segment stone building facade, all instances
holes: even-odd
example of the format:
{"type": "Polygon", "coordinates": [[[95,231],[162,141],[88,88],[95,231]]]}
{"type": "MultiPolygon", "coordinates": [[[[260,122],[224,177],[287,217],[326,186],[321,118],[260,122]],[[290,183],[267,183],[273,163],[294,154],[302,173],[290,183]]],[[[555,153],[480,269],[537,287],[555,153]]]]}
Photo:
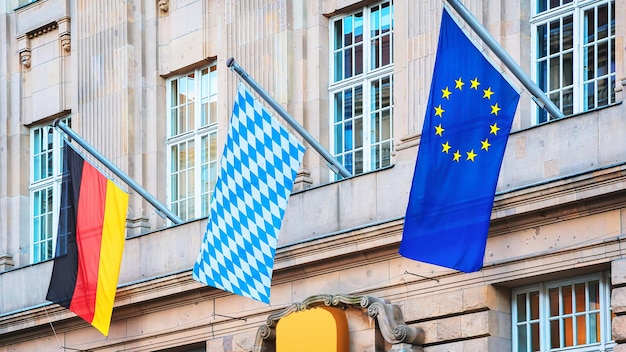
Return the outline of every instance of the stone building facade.
{"type": "Polygon", "coordinates": [[[0,351],[205,351],[216,352],[275,351],[281,319],[313,307],[340,308],[348,320],[349,352],[410,351],[438,352],[485,351],[626,351],[626,262],[623,257],[626,202],[626,109],[622,103],[626,83],[625,40],[626,1],[622,0],[464,0],[465,5],[522,68],[564,112],[566,118],[552,119],[540,110],[523,87],[504,66],[497,64],[522,93],[500,173],[482,271],[465,273],[403,258],[397,254],[429,91],[441,14],[446,1],[373,0],[8,0],[0,3],[0,351]],[[239,78],[224,64],[232,56],[265,90],[355,175],[342,180],[329,170],[324,159],[308,146],[287,210],[278,241],[269,305],[199,284],[190,277],[206,225],[207,210],[239,78]],[[175,226],[131,190],[125,247],[109,337],[104,336],[68,310],[44,300],[51,272],[58,212],[60,135],[48,126],[57,118],[65,120],[75,131],[185,221],[175,226]]]}

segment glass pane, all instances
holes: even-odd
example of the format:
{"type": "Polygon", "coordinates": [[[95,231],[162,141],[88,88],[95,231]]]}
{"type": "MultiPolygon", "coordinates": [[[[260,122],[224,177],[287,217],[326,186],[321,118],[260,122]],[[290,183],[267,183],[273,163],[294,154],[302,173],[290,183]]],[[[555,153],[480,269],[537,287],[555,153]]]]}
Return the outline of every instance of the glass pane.
{"type": "Polygon", "coordinates": [[[537,7],[536,9],[537,13],[540,13],[547,10],[547,0],[537,0],[537,7]]]}
{"type": "Polygon", "coordinates": [[[354,51],[354,57],[355,73],[353,74],[357,75],[363,73],[363,44],[359,44],[355,46],[354,51]]]}
{"type": "Polygon", "coordinates": [[[334,53],[334,78],[335,82],[339,81],[343,78],[342,73],[343,73],[342,69],[343,65],[342,51],[339,51],[334,53]]]}
{"type": "Polygon", "coordinates": [[[547,24],[542,24],[537,27],[537,58],[542,58],[546,56],[547,54],[547,42],[548,44],[547,35],[547,24]]]}
{"type": "Polygon", "coordinates": [[[358,86],[354,88],[354,112],[355,116],[362,116],[363,112],[363,97],[362,86],[358,86]]]}
{"type": "Polygon", "coordinates": [[[344,78],[348,78],[353,76],[353,67],[352,62],[353,64],[352,52],[352,48],[346,48],[348,49],[344,49],[344,78]]]}
{"type": "Polygon", "coordinates": [[[382,133],[381,140],[389,140],[391,137],[392,124],[391,123],[391,111],[387,109],[382,112],[382,125],[381,130],[382,128],[382,133]]]}
{"type": "Polygon", "coordinates": [[[522,352],[528,351],[527,342],[527,336],[526,325],[520,325],[517,330],[518,334],[517,338],[518,340],[517,351],[522,352]]]}
{"type": "Polygon", "coordinates": [[[585,110],[595,108],[595,82],[592,81],[584,85],[584,96],[585,110]]]}
{"type": "Polygon", "coordinates": [[[583,283],[578,283],[580,284],[576,284],[574,289],[575,295],[575,312],[582,312],[586,311],[586,301],[587,301],[586,297],[585,284],[583,283]]]}
{"type": "Polygon", "coordinates": [[[573,47],[573,18],[571,15],[563,18],[562,41],[562,49],[563,51],[574,48],[573,47]]]}
{"type": "Polygon", "coordinates": [[[540,340],[539,327],[539,323],[534,323],[530,325],[531,329],[531,341],[532,351],[540,351],[540,340]]]}
{"type": "Polygon", "coordinates": [[[587,80],[595,78],[595,47],[592,45],[584,48],[583,63],[584,67],[583,74],[584,80],[587,80]]]}
{"type": "Polygon", "coordinates": [[[176,80],[172,80],[170,86],[170,103],[171,107],[174,107],[178,105],[178,99],[177,101],[178,91],[178,81],[176,80]]]}
{"type": "Polygon", "coordinates": [[[359,174],[363,173],[364,169],[363,158],[363,154],[362,150],[358,150],[355,154],[355,174],[359,174]]]}
{"type": "Polygon", "coordinates": [[[187,127],[188,130],[193,130],[195,127],[195,113],[196,115],[195,108],[195,103],[192,103],[188,105],[188,118],[189,116],[187,127]]]}
{"type": "Polygon", "coordinates": [[[372,145],[373,144],[380,142],[380,141],[379,137],[381,132],[380,130],[380,126],[381,122],[380,115],[379,113],[372,113],[371,116],[371,122],[370,120],[371,128],[371,132],[370,137],[372,145]]]}
{"type": "Polygon", "coordinates": [[[212,100],[210,103],[210,112],[209,110],[210,122],[212,124],[217,123],[217,102],[216,100],[212,100]]]}
{"type": "Polygon", "coordinates": [[[560,4],[559,0],[550,0],[550,9],[556,8],[556,7],[560,6],[560,4]]]}
{"type": "Polygon", "coordinates": [[[537,63],[536,67],[537,75],[537,83],[540,89],[544,91],[545,93],[547,90],[547,61],[543,60],[538,62],[537,63]]]}
{"type": "Polygon", "coordinates": [[[560,25],[559,20],[557,20],[550,23],[550,39],[549,43],[550,47],[550,51],[549,49],[550,54],[558,53],[560,50],[560,25]]]}
{"type": "Polygon", "coordinates": [[[563,314],[571,314],[572,312],[573,298],[572,287],[570,286],[566,286],[562,287],[562,294],[563,310],[563,314]]]}
{"type": "Polygon", "coordinates": [[[554,90],[559,88],[561,87],[560,82],[561,67],[560,66],[560,59],[558,56],[550,59],[550,90],[554,90]]]}
{"type": "Polygon", "coordinates": [[[599,80],[597,83],[598,94],[597,97],[597,106],[599,107],[608,105],[609,101],[608,100],[608,79],[604,78],[606,79],[599,80]]]}
{"type": "Polygon", "coordinates": [[[609,63],[608,59],[609,57],[609,52],[608,41],[604,42],[598,44],[597,48],[598,52],[597,53],[598,57],[597,62],[597,75],[598,77],[609,74],[609,63]]]}
{"type": "Polygon", "coordinates": [[[353,118],[352,111],[353,113],[352,104],[352,91],[349,89],[344,92],[344,109],[343,107],[344,120],[348,120],[353,118]]]}
{"type": "Polygon", "coordinates": [[[576,319],[576,344],[578,345],[582,345],[586,344],[587,336],[586,318],[583,314],[583,316],[577,316],[576,319]]]}
{"type": "Polygon", "coordinates": [[[551,320],[550,323],[550,348],[557,348],[561,347],[561,343],[560,342],[561,338],[561,334],[559,326],[559,321],[557,320],[551,320]]]}
{"type": "Polygon", "coordinates": [[[363,146],[363,135],[364,135],[362,118],[357,118],[354,120],[355,134],[355,148],[362,148],[363,146]]]}
{"type": "Polygon", "coordinates": [[[531,320],[535,320],[539,318],[539,293],[537,291],[529,293],[530,302],[530,306],[531,320]]]}
{"type": "Polygon", "coordinates": [[[353,149],[353,134],[352,123],[351,121],[347,121],[344,125],[344,151],[349,151],[353,149]]]}
{"type": "Polygon", "coordinates": [[[339,49],[343,47],[343,28],[343,24],[342,20],[338,20],[334,22],[334,46],[333,46],[335,50],[339,49]]]}
{"type": "Polygon", "coordinates": [[[592,281],[588,283],[589,297],[589,310],[596,310],[600,309],[599,296],[599,281],[592,281]]]}
{"type": "Polygon", "coordinates": [[[370,167],[375,170],[376,169],[380,168],[380,145],[373,145],[370,150],[371,156],[371,163],[370,167]]]}
{"type": "Polygon", "coordinates": [[[343,116],[342,109],[343,111],[343,103],[342,92],[336,92],[334,96],[334,122],[338,122],[342,120],[343,116]]]}
{"type": "Polygon", "coordinates": [[[343,142],[342,126],[340,125],[335,125],[334,130],[334,143],[335,141],[334,147],[334,151],[335,155],[336,155],[342,152],[343,142]]]}
{"type": "Polygon", "coordinates": [[[526,295],[524,294],[518,294],[516,298],[517,308],[516,307],[517,317],[517,322],[521,322],[526,321],[526,295]]]}
{"type": "Polygon", "coordinates": [[[348,46],[352,44],[352,40],[353,36],[352,34],[353,30],[352,25],[352,17],[350,16],[346,16],[343,21],[343,32],[344,46],[348,46]]]}
{"type": "Polygon", "coordinates": [[[186,125],[187,119],[187,110],[186,106],[180,106],[178,110],[179,114],[178,119],[178,133],[183,133],[187,131],[187,123],[186,125]]]}
{"type": "Polygon", "coordinates": [[[550,313],[549,311],[550,317],[560,316],[559,315],[559,301],[560,303],[559,296],[559,289],[557,288],[552,288],[550,289],[549,290],[549,305],[550,313]]]}
{"type": "Polygon", "coordinates": [[[178,147],[179,146],[175,145],[171,147],[170,156],[171,161],[170,172],[173,173],[179,170],[178,161],[178,147]]]}
{"type": "Polygon", "coordinates": [[[586,44],[595,41],[595,20],[594,15],[595,13],[593,8],[584,12],[584,28],[583,43],[586,44]]]}
{"type": "Polygon", "coordinates": [[[173,202],[179,200],[178,189],[178,174],[172,174],[170,179],[171,181],[171,188],[170,190],[171,194],[171,198],[173,202]]]}
{"type": "Polygon", "coordinates": [[[597,15],[597,19],[598,35],[597,33],[598,40],[608,37],[609,33],[609,23],[608,4],[603,5],[598,7],[597,15]]]}
{"type": "Polygon", "coordinates": [[[595,343],[600,342],[600,315],[597,313],[593,313],[589,315],[589,325],[590,323],[589,332],[589,342],[587,343],[595,343]]]}
{"type": "Polygon", "coordinates": [[[373,81],[371,87],[371,108],[372,110],[376,110],[380,109],[380,82],[378,81],[373,81]]]}
{"type": "Polygon", "coordinates": [[[573,54],[574,53],[570,52],[564,55],[563,56],[563,86],[565,87],[573,85],[573,54]]]}
{"type": "Polygon", "coordinates": [[[573,113],[573,88],[571,88],[563,90],[563,99],[562,110],[564,114],[565,115],[572,115],[573,113]]]}
{"type": "Polygon", "coordinates": [[[563,318],[564,325],[565,345],[564,347],[574,346],[574,338],[573,319],[571,318],[565,318],[564,320],[563,318]]]}

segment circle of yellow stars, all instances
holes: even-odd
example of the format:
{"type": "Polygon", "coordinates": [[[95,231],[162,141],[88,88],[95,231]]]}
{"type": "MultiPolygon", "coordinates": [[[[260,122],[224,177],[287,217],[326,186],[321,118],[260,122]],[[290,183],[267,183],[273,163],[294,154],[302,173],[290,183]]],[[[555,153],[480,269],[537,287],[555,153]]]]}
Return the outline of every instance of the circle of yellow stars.
{"type": "MultiPolygon", "coordinates": [[[[477,152],[473,149],[463,152],[459,149],[454,150],[453,145],[451,145],[449,141],[444,139],[445,143],[441,143],[442,153],[450,154],[452,151],[452,161],[459,162],[463,159],[467,161],[474,162],[478,156],[477,152]]],[[[441,98],[449,100],[455,90],[462,91],[465,84],[467,83],[460,77],[454,81],[454,88],[450,89],[448,86],[441,90],[441,98]]],[[[500,128],[496,122],[489,125],[489,131],[488,135],[485,139],[480,141],[481,146],[479,151],[482,150],[488,152],[491,145],[489,139],[491,135],[496,136],[500,128]]],[[[490,101],[494,93],[490,86],[486,89],[482,89],[483,94],[482,98],[490,101]]],[[[481,84],[478,79],[478,77],[470,80],[470,85],[469,89],[479,91],[479,87],[481,84]]],[[[440,104],[434,108],[436,117],[443,119],[445,111],[441,104],[440,104]]],[[[445,129],[441,123],[435,126],[435,135],[443,138],[444,136],[445,129]]],[[[494,105],[490,105],[491,110],[490,114],[497,117],[500,110],[499,104],[496,101],[494,105]]]]}

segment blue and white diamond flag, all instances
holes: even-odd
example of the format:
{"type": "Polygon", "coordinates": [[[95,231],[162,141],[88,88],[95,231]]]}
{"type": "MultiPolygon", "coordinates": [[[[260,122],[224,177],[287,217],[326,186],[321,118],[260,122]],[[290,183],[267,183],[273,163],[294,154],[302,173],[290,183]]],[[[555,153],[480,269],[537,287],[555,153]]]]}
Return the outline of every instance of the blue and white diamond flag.
{"type": "Polygon", "coordinates": [[[278,234],[293,184],[305,150],[303,145],[282,126],[240,83],[231,118],[226,142],[211,204],[209,219],[199,255],[193,269],[193,278],[201,283],[267,303],[270,301],[270,288],[278,234]]]}

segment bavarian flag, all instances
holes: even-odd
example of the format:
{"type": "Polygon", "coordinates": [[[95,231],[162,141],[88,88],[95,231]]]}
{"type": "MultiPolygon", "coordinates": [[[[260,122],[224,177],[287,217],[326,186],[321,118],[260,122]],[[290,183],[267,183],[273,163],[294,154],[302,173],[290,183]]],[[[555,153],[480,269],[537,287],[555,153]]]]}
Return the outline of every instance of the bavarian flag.
{"type": "Polygon", "coordinates": [[[108,336],[125,239],[125,223],[129,195],[104,176],[65,142],[63,149],[63,170],[56,250],[51,279],[46,299],[69,309],[100,331],[103,335],[108,336]]]}

